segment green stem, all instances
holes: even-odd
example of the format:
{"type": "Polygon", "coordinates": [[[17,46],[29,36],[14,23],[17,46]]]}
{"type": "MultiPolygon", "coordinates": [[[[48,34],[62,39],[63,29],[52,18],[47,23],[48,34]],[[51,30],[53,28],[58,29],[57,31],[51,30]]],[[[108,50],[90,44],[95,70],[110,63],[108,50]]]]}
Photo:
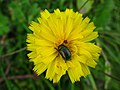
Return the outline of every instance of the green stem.
{"type": "Polygon", "coordinates": [[[41,75],[41,78],[44,82],[49,88],[49,90],[55,90],[53,86],[49,81],[45,79],[43,75],[41,75]]]}
{"type": "Polygon", "coordinates": [[[59,80],[58,85],[58,90],[62,90],[61,85],[59,80]]]}
{"type": "Polygon", "coordinates": [[[71,85],[71,90],[75,90],[75,87],[73,83],[71,85]]]}
{"type": "Polygon", "coordinates": [[[93,77],[90,73],[90,75],[88,75],[89,80],[93,88],[92,90],[97,90],[97,88],[93,77]]]}
{"type": "Polygon", "coordinates": [[[27,48],[25,47],[23,48],[22,48],[13,52],[11,52],[7,54],[0,56],[0,58],[2,58],[13,55],[20,52],[25,50],[27,48]]]}
{"type": "Polygon", "coordinates": [[[104,74],[108,76],[108,77],[112,77],[110,78],[114,79],[118,81],[120,81],[120,79],[115,76],[111,75],[100,70],[98,71],[100,71],[104,74]]]}
{"type": "Polygon", "coordinates": [[[1,68],[1,73],[4,79],[7,86],[8,90],[11,90],[11,88],[8,80],[7,79],[3,70],[3,68],[1,68]]]}
{"type": "Polygon", "coordinates": [[[86,0],[88,1],[84,1],[86,2],[80,7],[79,11],[86,5],[89,0],[86,0]]]}

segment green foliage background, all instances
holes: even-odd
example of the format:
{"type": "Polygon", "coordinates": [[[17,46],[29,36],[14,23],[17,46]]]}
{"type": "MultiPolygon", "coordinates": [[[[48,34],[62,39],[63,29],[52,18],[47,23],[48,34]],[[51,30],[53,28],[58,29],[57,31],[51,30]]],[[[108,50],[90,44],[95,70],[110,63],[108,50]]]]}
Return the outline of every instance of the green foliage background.
{"type": "Polygon", "coordinates": [[[88,0],[90,1],[84,0],[0,0],[0,90],[120,90],[120,0],[88,0]],[[25,50],[26,44],[26,33],[31,32],[28,28],[29,25],[32,20],[36,21],[41,11],[45,9],[48,9],[51,13],[52,11],[57,8],[64,11],[67,8],[71,8],[75,11],[80,11],[78,12],[84,13],[84,17],[88,15],[95,24],[97,26],[96,31],[98,31],[100,36],[97,40],[96,38],[96,44],[102,47],[102,51],[100,59],[95,69],[90,68],[91,72],[91,75],[89,75],[85,78],[81,78],[81,81],[74,84],[71,84],[71,83],[67,75],[63,76],[59,83],[58,84],[54,84],[48,80],[47,81],[44,77],[45,73],[37,77],[35,73],[32,71],[33,65],[34,67],[33,63],[29,62],[27,55],[28,51],[25,50]],[[85,2],[87,2],[86,4],[84,5],[85,2]]]}

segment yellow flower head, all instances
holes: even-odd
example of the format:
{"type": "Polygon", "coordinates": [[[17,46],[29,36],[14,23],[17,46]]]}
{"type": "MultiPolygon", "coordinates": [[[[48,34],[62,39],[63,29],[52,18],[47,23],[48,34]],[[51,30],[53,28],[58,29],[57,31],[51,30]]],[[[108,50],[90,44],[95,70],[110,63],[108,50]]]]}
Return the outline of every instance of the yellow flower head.
{"type": "Polygon", "coordinates": [[[59,9],[55,9],[53,13],[50,13],[46,10],[42,12],[41,13],[41,17],[38,18],[39,23],[34,22],[33,21],[29,27],[33,32],[32,34],[28,34],[27,37],[27,42],[30,44],[27,44],[27,49],[31,51],[32,52],[28,54],[28,56],[30,59],[30,61],[34,62],[35,67],[34,68],[33,70],[39,75],[45,71],[46,69],[46,78],[50,80],[53,80],[53,83],[57,83],[64,74],[68,73],[69,76],[72,83],[76,82],[74,81],[79,81],[81,76],[87,77],[86,76],[91,73],[90,72],[88,66],[91,67],[95,68],[96,65],[99,57],[99,53],[101,52],[101,48],[100,48],[92,43],[90,43],[90,41],[98,37],[98,33],[93,31],[95,28],[94,23],[89,21],[91,20],[87,17],[84,20],[81,13],[75,12],[71,9],[66,9],[66,11],[61,13],[59,9]]]}

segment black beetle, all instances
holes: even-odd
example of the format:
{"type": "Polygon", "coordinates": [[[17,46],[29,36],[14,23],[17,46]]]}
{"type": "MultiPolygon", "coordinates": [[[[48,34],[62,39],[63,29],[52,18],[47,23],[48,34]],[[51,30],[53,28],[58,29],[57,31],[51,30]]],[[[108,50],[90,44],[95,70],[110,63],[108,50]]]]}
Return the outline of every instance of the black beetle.
{"type": "Polygon", "coordinates": [[[63,44],[58,46],[58,51],[64,60],[70,60],[71,58],[71,53],[69,49],[64,45],[63,44]]]}

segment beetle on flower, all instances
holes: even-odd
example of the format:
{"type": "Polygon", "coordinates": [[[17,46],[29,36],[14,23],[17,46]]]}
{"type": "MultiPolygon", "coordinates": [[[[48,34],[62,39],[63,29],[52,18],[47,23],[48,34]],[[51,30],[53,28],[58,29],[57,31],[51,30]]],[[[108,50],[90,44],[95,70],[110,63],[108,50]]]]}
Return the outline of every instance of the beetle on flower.
{"type": "Polygon", "coordinates": [[[28,44],[27,45],[27,49],[32,52],[28,54],[28,56],[30,59],[30,61],[34,62],[35,67],[34,68],[33,70],[39,75],[43,73],[46,69],[46,78],[50,80],[53,80],[53,83],[57,83],[63,75],[67,72],[69,76],[72,83],[76,82],[74,81],[79,81],[81,76],[87,77],[86,76],[91,73],[90,72],[88,67],[93,67],[94,69],[98,61],[101,50],[102,49],[89,41],[91,41],[98,37],[98,33],[92,30],[96,29],[95,28],[95,26],[93,22],[90,22],[90,20],[87,16],[84,20],[81,13],[75,12],[71,9],[67,9],[63,12],[62,13],[59,9],[55,9],[53,13],[50,13],[46,10],[42,12],[41,13],[41,17],[38,18],[39,23],[33,21],[29,27],[33,32],[32,34],[28,34],[27,36],[27,40],[28,44]]]}

